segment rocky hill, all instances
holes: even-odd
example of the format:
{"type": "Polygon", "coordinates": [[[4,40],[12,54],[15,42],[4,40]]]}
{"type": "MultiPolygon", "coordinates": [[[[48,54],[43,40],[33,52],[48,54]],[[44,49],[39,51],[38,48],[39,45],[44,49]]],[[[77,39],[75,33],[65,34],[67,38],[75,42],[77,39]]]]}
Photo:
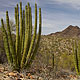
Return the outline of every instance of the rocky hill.
{"type": "Polygon", "coordinates": [[[73,26],[71,25],[67,27],[67,28],[60,32],[52,33],[48,35],[54,36],[67,37],[80,37],[80,28],[77,26],[73,26]]]}

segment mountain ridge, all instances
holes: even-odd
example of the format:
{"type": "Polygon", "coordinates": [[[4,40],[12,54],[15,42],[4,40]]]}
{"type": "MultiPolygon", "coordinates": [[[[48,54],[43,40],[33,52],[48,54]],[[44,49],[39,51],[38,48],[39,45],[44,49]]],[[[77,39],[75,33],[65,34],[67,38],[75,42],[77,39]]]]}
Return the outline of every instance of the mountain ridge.
{"type": "Polygon", "coordinates": [[[74,26],[70,25],[68,27],[60,32],[52,33],[48,35],[52,36],[65,37],[80,37],[80,28],[78,26],[74,26]]]}

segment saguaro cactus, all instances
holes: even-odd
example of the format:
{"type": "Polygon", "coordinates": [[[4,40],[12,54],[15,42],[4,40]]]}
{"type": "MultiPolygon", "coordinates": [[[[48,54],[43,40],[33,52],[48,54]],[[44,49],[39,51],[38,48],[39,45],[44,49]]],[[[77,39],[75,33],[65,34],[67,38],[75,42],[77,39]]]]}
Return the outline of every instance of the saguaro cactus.
{"type": "Polygon", "coordinates": [[[78,75],[80,75],[80,41],[77,42],[75,39],[73,46],[74,59],[75,68],[78,75]]]}
{"type": "Polygon", "coordinates": [[[41,34],[41,27],[42,23],[41,16],[41,7],[39,10],[39,31],[37,35],[37,4],[35,4],[35,21],[34,32],[32,35],[32,13],[30,4],[28,3],[29,4],[25,6],[25,10],[22,10],[22,4],[20,1],[20,20],[19,19],[19,8],[17,3],[17,6],[15,8],[15,16],[16,32],[16,39],[15,43],[13,43],[12,38],[11,32],[10,29],[9,21],[8,10],[6,13],[6,19],[7,27],[7,31],[5,30],[4,25],[3,19],[1,19],[2,28],[3,34],[4,45],[8,61],[15,69],[20,70],[20,68],[23,68],[29,66],[32,62],[34,58],[38,48],[41,34]],[[19,25],[19,20],[20,22],[20,23],[19,25]],[[15,48],[14,46],[15,44],[15,48]]]}

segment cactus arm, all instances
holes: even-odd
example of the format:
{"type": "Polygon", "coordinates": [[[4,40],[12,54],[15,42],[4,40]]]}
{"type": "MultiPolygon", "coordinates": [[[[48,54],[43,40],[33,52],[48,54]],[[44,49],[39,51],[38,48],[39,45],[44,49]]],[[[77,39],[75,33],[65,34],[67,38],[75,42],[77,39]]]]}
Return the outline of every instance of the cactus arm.
{"type": "MultiPolygon", "coordinates": [[[[15,24],[17,27],[17,8],[15,6],[15,24]]],[[[16,49],[16,39],[14,45],[15,47],[15,51],[16,49]]],[[[17,57],[17,53],[16,51],[16,55],[17,57]]]]}
{"type": "Polygon", "coordinates": [[[30,40],[31,42],[32,32],[32,15],[31,6],[30,8],[30,40]]]}
{"type": "Polygon", "coordinates": [[[16,12],[17,16],[17,20],[16,33],[16,48],[17,60],[18,64],[20,65],[21,58],[20,47],[20,43],[19,30],[19,8],[17,3],[17,14],[16,12]]]}
{"type": "Polygon", "coordinates": [[[16,55],[14,51],[15,51],[13,45],[13,41],[12,40],[10,28],[9,21],[8,11],[6,11],[6,18],[7,28],[8,34],[8,38],[10,49],[10,53],[12,54],[13,62],[14,66],[17,66],[16,59],[16,55]]]}
{"type": "Polygon", "coordinates": [[[15,24],[17,27],[17,8],[15,6],[15,24]]]}
{"type": "Polygon", "coordinates": [[[22,23],[22,2],[20,2],[20,46],[22,50],[22,36],[23,32],[22,23]]]}
{"type": "Polygon", "coordinates": [[[24,49],[21,62],[21,68],[22,68],[25,60],[27,49],[28,51],[28,35],[29,37],[28,32],[29,31],[28,24],[28,10],[26,5],[25,10],[25,23],[26,21],[25,28],[25,36],[24,45],[24,49]]]}
{"type": "Polygon", "coordinates": [[[17,22],[16,27],[16,54],[18,54],[19,41],[19,14],[18,7],[18,3],[17,5],[17,12],[15,13],[17,16],[16,24],[17,22]]]}
{"type": "Polygon", "coordinates": [[[54,69],[54,55],[53,53],[52,56],[52,63],[53,65],[52,65],[54,69]]]}
{"type": "Polygon", "coordinates": [[[4,27],[4,23],[2,18],[1,21],[2,29],[3,33],[3,37],[4,45],[7,57],[8,61],[8,63],[12,64],[12,57],[10,53],[9,45],[8,40],[7,33],[4,27]]]}
{"type": "Polygon", "coordinates": [[[25,66],[26,66],[31,55],[34,44],[36,36],[37,26],[37,4],[35,4],[35,23],[34,32],[30,46],[26,59],[25,66]]]}
{"type": "Polygon", "coordinates": [[[31,25],[30,23],[31,27],[31,37],[32,35],[32,12],[31,10],[31,15],[30,20],[31,18],[31,25]]]}
{"type": "Polygon", "coordinates": [[[22,46],[21,53],[22,53],[24,49],[24,45],[25,35],[25,10],[23,10],[23,21],[22,19],[23,25],[23,33],[22,42],[22,46]]]}
{"type": "Polygon", "coordinates": [[[29,27],[28,32],[28,42],[29,40],[28,45],[28,51],[29,49],[31,40],[30,36],[31,38],[30,31],[30,5],[28,1],[28,29],[29,27]]]}
{"type": "Polygon", "coordinates": [[[80,75],[80,39],[78,42],[78,61],[79,73],[80,75]]]}
{"type": "Polygon", "coordinates": [[[32,56],[31,54],[31,58],[28,64],[29,67],[32,63],[32,62],[34,59],[38,49],[41,36],[41,29],[42,23],[41,12],[41,8],[39,8],[39,31],[37,37],[36,43],[32,56]]]}
{"type": "Polygon", "coordinates": [[[73,50],[74,58],[74,63],[77,74],[79,74],[79,72],[78,61],[77,48],[77,43],[75,39],[75,42],[73,46],[73,50]]]}

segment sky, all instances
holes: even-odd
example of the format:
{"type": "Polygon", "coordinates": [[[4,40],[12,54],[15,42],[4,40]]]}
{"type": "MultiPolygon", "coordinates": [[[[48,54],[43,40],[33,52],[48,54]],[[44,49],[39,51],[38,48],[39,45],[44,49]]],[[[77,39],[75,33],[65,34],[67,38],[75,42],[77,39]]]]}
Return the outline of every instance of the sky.
{"type": "MultiPolygon", "coordinates": [[[[45,35],[59,31],[62,31],[63,30],[70,25],[77,26],[75,25],[80,26],[80,0],[0,0],[0,19],[3,18],[5,22],[6,18],[5,13],[6,13],[7,9],[9,12],[10,20],[13,20],[14,22],[14,10],[15,12],[14,8],[18,2],[18,5],[20,1],[22,1],[23,9],[25,9],[25,4],[26,6],[27,2],[30,2],[30,4],[32,8],[33,24],[34,26],[34,15],[35,11],[34,13],[34,6],[36,1],[38,7],[38,11],[40,7],[42,10],[42,34],[45,35]]],[[[0,23],[1,25],[1,21],[0,23]]]]}

